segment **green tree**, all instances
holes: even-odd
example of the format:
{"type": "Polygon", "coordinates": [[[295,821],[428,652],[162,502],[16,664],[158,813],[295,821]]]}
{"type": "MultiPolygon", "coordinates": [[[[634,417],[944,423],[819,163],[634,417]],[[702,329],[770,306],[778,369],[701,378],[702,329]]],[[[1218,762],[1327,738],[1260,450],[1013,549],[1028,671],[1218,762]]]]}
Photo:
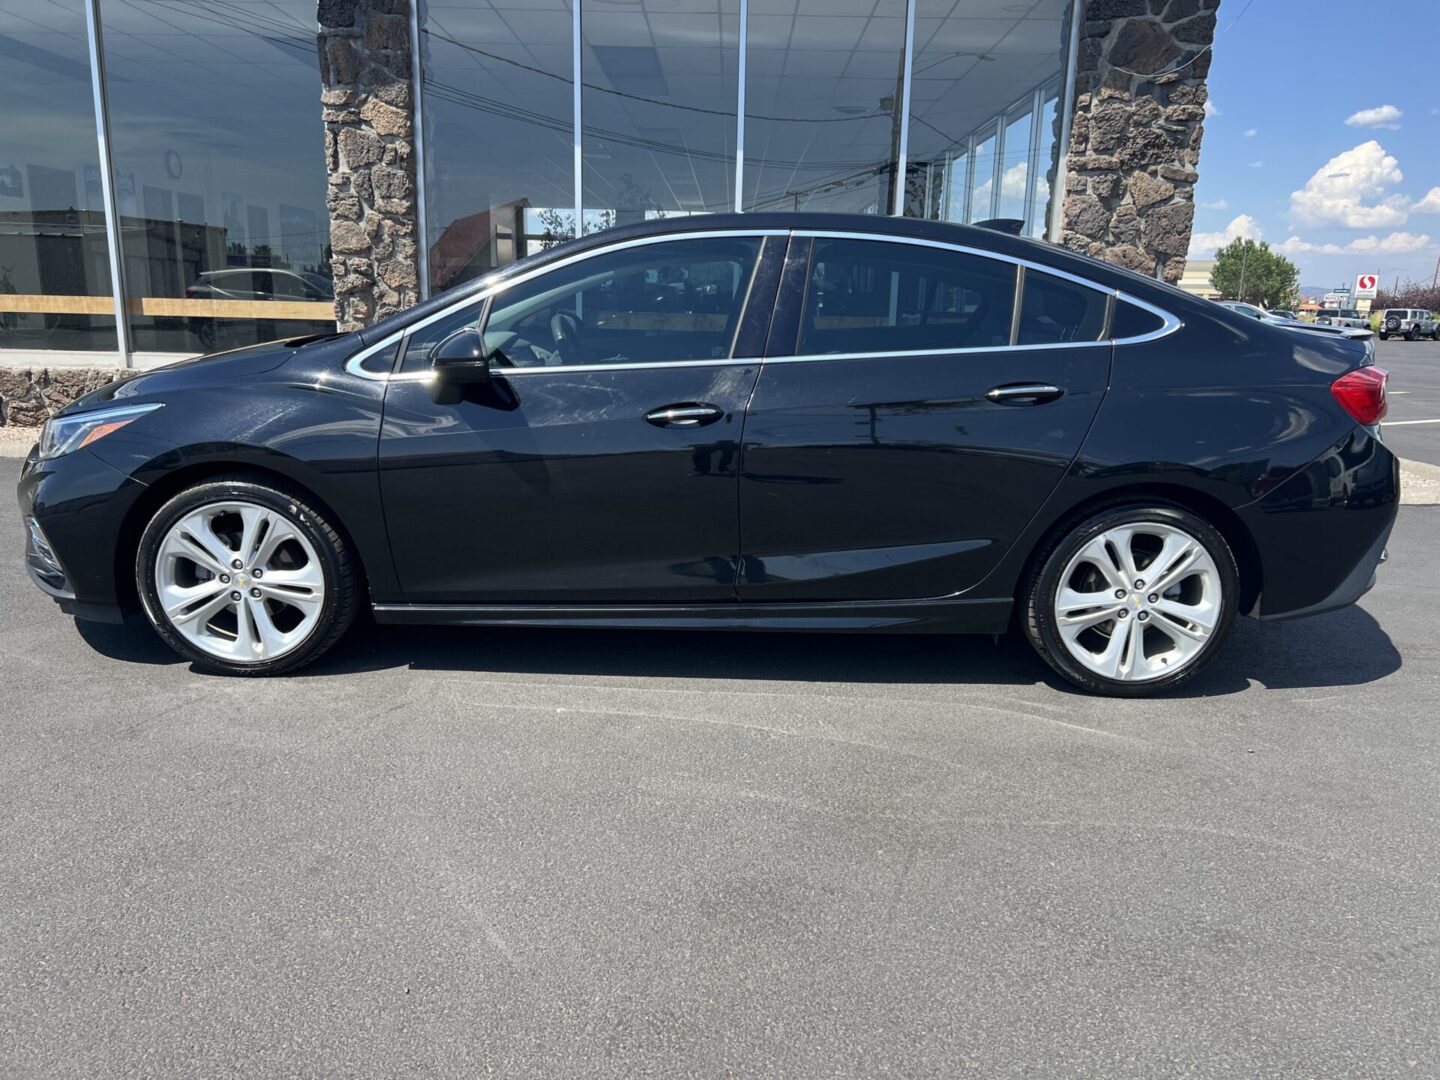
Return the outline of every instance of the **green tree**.
{"type": "Polygon", "coordinates": [[[1299,272],[1295,264],[1283,256],[1271,250],[1267,242],[1238,238],[1216,252],[1215,265],[1211,273],[1211,285],[1226,298],[1239,300],[1266,308],[1292,307],[1298,295],[1299,272]]]}

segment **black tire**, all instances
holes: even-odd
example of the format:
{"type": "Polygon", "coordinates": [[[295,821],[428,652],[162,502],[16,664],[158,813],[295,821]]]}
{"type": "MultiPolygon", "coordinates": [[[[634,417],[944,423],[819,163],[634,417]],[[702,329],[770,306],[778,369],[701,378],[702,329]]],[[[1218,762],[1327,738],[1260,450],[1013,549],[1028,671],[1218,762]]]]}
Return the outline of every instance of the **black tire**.
{"type": "Polygon", "coordinates": [[[1405,332],[1404,336],[1407,341],[1413,342],[1417,340],[1419,336],[1417,330],[1412,327],[1411,329],[1405,332]]]}
{"type": "Polygon", "coordinates": [[[1389,335],[1386,332],[1382,331],[1378,333],[1379,340],[1383,341],[1388,340],[1389,335]]]}
{"type": "Polygon", "coordinates": [[[136,587],[149,622],[163,641],[184,658],[209,671],[238,676],[276,675],[296,670],[320,657],[344,635],[356,616],[362,596],[357,569],[345,541],[335,527],[314,507],[306,494],[270,480],[242,473],[212,478],[173,497],[154,514],[144,530],[136,554],[136,587]],[[318,555],[324,575],[325,592],[316,624],[301,643],[274,660],[246,663],[227,660],[196,648],[172,627],[164,615],[157,590],[156,557],[161,543],[173,523],[204,504],[235,499],[260,504],[285,516],[291,526],[303,533],[318,555]]]}
{"type": "Polygon", "coordinates": [[[1021,618],[1024,632],[1039,656],[1062,677],[1090,693],[1121,697],[1147,697],[1171,691],[1190,681],[1213,659],[1230,632],[1239,603],[1239,576],[1234,556],[1223,536],[1204,519],[1177,505],[1160,502],[1127,500],[1101,507],[1061,525],[1041,544],[1022,592],[1021,618]],[[1221,611],[1213,631],[1194,658],[1177,671],[1145,681],[1125,681],[1106,677],[1081,664],[1071,653],[1056,625],[1055,602],[1061,576],[1072,559],[1090,540],[1117,526],[1138,523],[1156,523],[1181,528],[1201,543],[1214,562],[1219,575],[1221,611]]]}

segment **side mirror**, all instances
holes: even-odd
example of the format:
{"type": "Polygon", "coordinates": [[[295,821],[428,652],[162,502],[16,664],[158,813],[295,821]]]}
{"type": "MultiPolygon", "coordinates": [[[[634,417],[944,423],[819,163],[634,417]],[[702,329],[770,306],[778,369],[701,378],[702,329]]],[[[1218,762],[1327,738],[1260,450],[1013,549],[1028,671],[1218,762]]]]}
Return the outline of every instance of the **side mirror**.
{"type": "Polygon", "coordinates": [[[434,376],[430,386],[430,396],[437,404],[457,404],[463,395],[460,387],[488,384],[490,380],[489,356],[480,333],[474,327],[466,327],[451,334],[436,345],[429,357],[434,376]]]}

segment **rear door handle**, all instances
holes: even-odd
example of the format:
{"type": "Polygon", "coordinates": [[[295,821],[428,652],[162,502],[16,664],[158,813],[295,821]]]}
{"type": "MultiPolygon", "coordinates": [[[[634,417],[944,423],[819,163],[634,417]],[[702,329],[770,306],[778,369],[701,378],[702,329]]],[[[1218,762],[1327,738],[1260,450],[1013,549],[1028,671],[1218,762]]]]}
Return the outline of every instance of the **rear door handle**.
{"type": "Polygon", "coordinates": [[[993,402],[1009,405],[1034,405],[1056,400],[1063,395],[1064,390],[1051,384],[1037,383],[1015,383],[995,387],[987,392],[986,397],[993,402]]]}
{"type": "Polygon", "coordinates": [[[645,420],[652,425],[663,427],[689,428],[703,426],[717,421],[725,415],[724,410],[714,404],[686,402],[660,407],[652,410],[646,414],[645,420]]]}

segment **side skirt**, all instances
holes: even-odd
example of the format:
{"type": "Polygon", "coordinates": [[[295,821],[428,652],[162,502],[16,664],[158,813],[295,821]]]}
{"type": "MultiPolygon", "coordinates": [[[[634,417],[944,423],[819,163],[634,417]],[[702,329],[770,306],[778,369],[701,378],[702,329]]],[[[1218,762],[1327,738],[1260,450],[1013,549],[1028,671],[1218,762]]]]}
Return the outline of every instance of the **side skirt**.
{"type": "Polygon", "coordinates": [[[581,606],[547,605],[511,606],[465,605],[377,604],[372,607],[377,623],[476,626],[587,627],[619,629],[709,629],[806,632],[1003,633],[1009,627],[1012,600],[946,600],[832,602],[824,604],[773,603],[769,604],[627,605],[581,606]]]}

